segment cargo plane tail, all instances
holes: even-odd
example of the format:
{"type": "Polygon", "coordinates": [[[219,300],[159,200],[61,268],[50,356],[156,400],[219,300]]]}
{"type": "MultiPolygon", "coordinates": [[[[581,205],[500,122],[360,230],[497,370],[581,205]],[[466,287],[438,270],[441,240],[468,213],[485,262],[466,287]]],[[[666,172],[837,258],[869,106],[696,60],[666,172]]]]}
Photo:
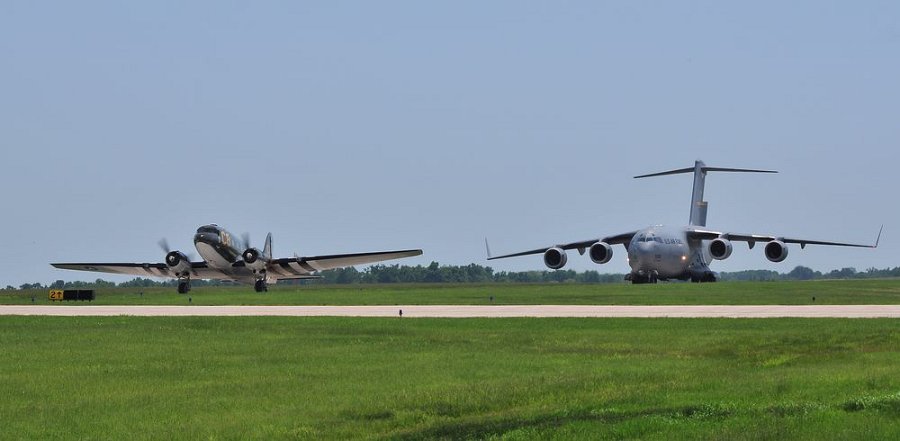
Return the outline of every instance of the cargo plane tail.
{"type": "Polygon", "coordinates": [[[708,167],[702,161],[696,160],[694,167],[673,170],[650,174],[635,176],[635,178],[643,178],[686,173],[693,172],[694,176],[693,189],[691,203],[691,209],[689,221],[689,226],[706,226],[708,203],[703,198],[706,174],[711,171],[720,172],[738,172],[761,173],[777,173],[777,171],[766,170],[748,169],[713,167],[708,167]]]}

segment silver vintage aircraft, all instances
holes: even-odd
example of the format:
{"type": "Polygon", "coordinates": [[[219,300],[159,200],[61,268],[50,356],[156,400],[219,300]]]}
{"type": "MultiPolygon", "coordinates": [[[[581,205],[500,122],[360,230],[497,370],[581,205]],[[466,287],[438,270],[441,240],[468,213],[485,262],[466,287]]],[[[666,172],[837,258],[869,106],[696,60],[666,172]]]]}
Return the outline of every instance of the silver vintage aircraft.
{"type": "Polygon", "coordinates": [[[193,262],[182,252],[170,250],[165,240],[159,243],[166,253],[165,263],[53,263],[54,267],[63,269],[171,278],[178,278],[178,293],[187,293],[191,287],[191,279],[217,279],[253,283],[257,292],[267,291],[267,285],[282,280],[319,278],[318,271],[421,255],[423,251],[418,249],[318,256],[308,257],[273,258],[271,233],[267,236],[263,250],[250,247],[248,237],[239,239],[218,225],[212,224],[199,227],[194,237],[195,248],[205,261],[193,262]]]}
{"type": "Polygon", "coordinates": [[[633,283],[655,283],[659,280],[677,279],[698,282],[714,282],[717,278],[708,266],[712,259],[724,260],[732,254],[734,241],[747,242],[751,250],[757,242],[765,242],[764,253],[767,259],[773,262],[780,262],[786,259],[788,252],[787,244],[799,244],[802,249],[807,245],[825,245],[870,248],[877,248],[881,234],[880,230],[874,245],[868,245],[788,238],[769,235],[742,234],[705,229],[708,203],[703,198],[706,172],[732,172],[777,173],[776,171],[709,167],[697,160],[694,167],[636,176],[640,178],[687,173],[694,173],[694,178],[689,227],[676,227],[652,226],[644,229],[600,238],[563,244],[499,256],[492,256],[486,240],[488,260],[535,254],[542,254],[546,266],[552,269],[561,269],[567,262],[566,250],[577,249],[582,256],[587,251],[593,263],[602,264],[609,262],[613,254],[612,245],[621,244],[626,248],[628,262],[632,270],[625,278],[633,283]]]}

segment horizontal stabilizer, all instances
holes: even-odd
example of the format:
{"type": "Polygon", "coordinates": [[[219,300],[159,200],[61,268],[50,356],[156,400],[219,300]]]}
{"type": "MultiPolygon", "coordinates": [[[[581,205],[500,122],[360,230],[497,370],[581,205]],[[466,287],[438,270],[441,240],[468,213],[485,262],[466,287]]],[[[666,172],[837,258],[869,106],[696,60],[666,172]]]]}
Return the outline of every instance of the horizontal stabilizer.
{"type": "MultiPolygon", "coordinates": [[[[778,173],[777,171],[769,170],[749,169],[714,167],[710,167],[702,166],[699,171],[706,172],[712,171],[719,172],[736,172],[759,173],[778,173]]],[[[667,171],[643,175],[633,177],[636,179],[643,178],[661,176],[678,174],[693,173],[697,170],[694,166],[689,168],[685,168],[667,171]]]]}
{"type": "Polygon", "coordinates": [[[634,178],[642,178],[691,173],[694,175],[694,179],[689,224],[696,226],[705,226],[707,215],[707,203],[703,200],[703,196],[705,184],[705,177],[708,172],[731,172],[754,173],[776,173],[778,171],[754,169],[716,167],[710,167],[701,161],[697,160],[694,167],[684,168],[643,175],[635,176],[634,178]]]}

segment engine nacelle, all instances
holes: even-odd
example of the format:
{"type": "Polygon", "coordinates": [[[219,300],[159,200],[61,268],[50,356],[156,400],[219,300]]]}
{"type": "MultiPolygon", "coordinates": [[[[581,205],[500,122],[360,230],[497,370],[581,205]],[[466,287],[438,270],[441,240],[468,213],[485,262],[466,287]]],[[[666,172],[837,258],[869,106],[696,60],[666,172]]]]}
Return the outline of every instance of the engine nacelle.
{"type": "Polygon", "coordinates": [[[766,244],[764,251],[767,259],[772,262],[781,262],[785,260],[788,255],[788,249],[785,243],[777,240],[775,240],[766,244]]]}
{"type": "Polygon", "coordinates": [[[178,251],[173,251],[166,253],[165,262],[169,269],[178,275],[188,274],[191,268],[191,264],[186,255],[178,251]]]}
{"type": "Polygon", "coordinates": [[[263,255],[261,251],[255,248],[249,248],[242,253],[242,258],[245,263],[247,267],[254,271],[259,271],[265,269],[268,262],[266,258],[263,255]]]}
{"type": "Polygon", "coordinates": [[[710,256],[714,259],[721,260],[727,259],[731,255],[733,251],[733,247],[732,243],[728,240],[720,237],[713,240],[709,243],[709,252],[710,256]]]}
{"type": "Polygon", "coordinates": [[[589,254],[590,258],[594,263],[599,264],[604,264],[610,261],[613,255],[613,251],[611,246],[604,242],[598,242],[589,247],[589,254]]]}
{"type": "Polygon", "coordinates": [[[553,247],[545,251],[544,256],[544,262],[547,267],[551,269],[559,269],[565,266],[567,262],[567,256],[565,252],[562,248],[557,247],[553,247]]]}

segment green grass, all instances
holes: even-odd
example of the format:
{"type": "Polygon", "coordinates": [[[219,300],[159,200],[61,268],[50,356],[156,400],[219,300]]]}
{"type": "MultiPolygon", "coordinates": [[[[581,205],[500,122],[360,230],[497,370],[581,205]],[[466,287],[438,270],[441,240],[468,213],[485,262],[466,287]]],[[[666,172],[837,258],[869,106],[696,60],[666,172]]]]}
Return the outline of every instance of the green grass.
{"type": "Polygon", "coordinates": [[[567,439],[900,439],[900,328],[894,319],[420,319],[237,317],[144,318],[140,317],[0,317],[0,438],[11,439],[567,439]]]}
{"type": "MultiPolygon", "coordinates": [[[[248,286],[195,288],[189,295],[178,295],[173,288],[155,288],[149,289],[127,288],[103,289],[97,291],[97,300],[92,304],[167,304],[182,305],[190,302],[201,305],[364,305],[427,304],[488,304],[492,295],[494,304],[624,304],[635,305],[700,304],[900,304],[900,279],[790,282],[734,282],[709,284],[665,283],[654,285],[602,284],[540,284],[536,285],[504,284],[474,285],[351,285],[273,286],[268,293],[256,293],[248,286]]],[[[32,294],[38,304],[50,304],[47,290],[34,291],[0,291],[0,304],[30,304],[32,294]]]]}

